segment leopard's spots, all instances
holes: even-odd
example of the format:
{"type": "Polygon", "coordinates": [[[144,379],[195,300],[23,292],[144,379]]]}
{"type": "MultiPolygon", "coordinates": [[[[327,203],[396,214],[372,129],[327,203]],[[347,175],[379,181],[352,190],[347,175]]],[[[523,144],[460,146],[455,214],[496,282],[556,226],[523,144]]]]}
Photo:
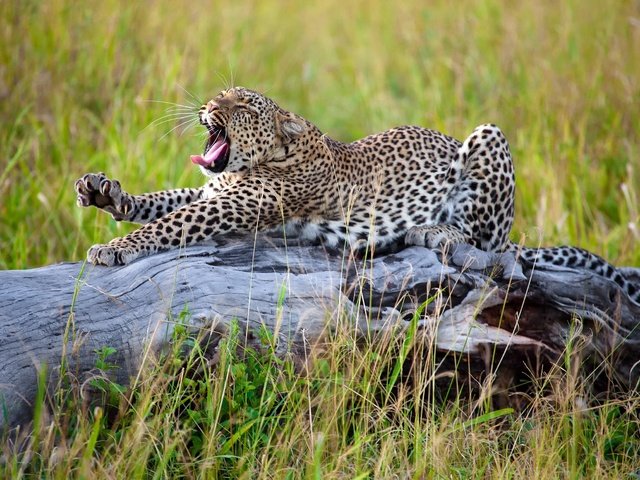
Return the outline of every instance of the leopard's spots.
{"type": "MultiPolygon", "coordinates": [[[[191,158],[210,179],[202,188],[172,190],[143,195],[129,195],[103,174],[87,174],[75,183],[80,206],[96,206],[112,214],[115,219],[144,223],[141,228],[104,246],[93,246],[89,253],[90,261],[111,265],[121,263],[161,250],[199,243],[225,235],[279,228],[333,246],[345,242],[352,248],[380,248],[396,244],[418,244],[436,247],[452,242],[467,242],[487,251],[516,250],[508,240],[514,217],[515,182],[513,164],[508,142],[496,125],[481,125],[463,142],[438,132],[415,126],[398,127],[351,143],[343,143],[326,136],[314,125],[300,116],[282,109],[272,100],[254,91],[237,87],[222,92],[199,110],[198,117],[208,134],[204,152],[191,158]]],[[[523,260],[531,264],[588,268],[620,285],[635,301],[640,302],[640,292],[611,265],[589,252],[571,247],[519,250],[523,260]]]]}

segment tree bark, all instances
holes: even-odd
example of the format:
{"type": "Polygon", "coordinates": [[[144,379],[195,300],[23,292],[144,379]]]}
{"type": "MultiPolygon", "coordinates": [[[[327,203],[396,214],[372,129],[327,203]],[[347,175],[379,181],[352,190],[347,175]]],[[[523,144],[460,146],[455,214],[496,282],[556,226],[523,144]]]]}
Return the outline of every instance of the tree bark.
{"type": "MultiPolygon", "coordinates": [[[[122,267],[101,267],[72,262],[28,270],[0,271],[0,400],[0,425],[15,426],[30,420],[37,388],[38,371],[46,364],[49,384],[55,384],[63,357],[68,370],[80,376],[95,368],[96,350],[107,345],[118,350],[110,362],[118,365],[113,380],[125,384],[136,373],[147,347],[157,351],[168,342],[182,311],[189,326],[222,336],[234,318],[251,332],[264,325],[274,333],[280,353],[297,355],[303,360],[305,350],[346,317],[364,337],[376,332],[403,332],[412,319],[441,358],[466,357],[465,368],[480,379],[493,367],[488,352],[499,352],[501,373],[508,379],[537,372],[561,359],[569,341],[579,334],[582,365],[598,373],[595,389],[627,392],[637,389],[640,376],[640,308],[609,280],[581,269],[526,269],[510,254],[490,254],[462,244],[444,256],[416,246],[367,261],[325,251],[319,246],[288,244],[262,237],[257,241],[234,241],[225,245],[196,247],[154,255],[122,267]]],[[[624,275],[640,284],[640,269],[626,268],[624,275]]],[[[462,368],[455,361],[450,368],[462,368]]]]}

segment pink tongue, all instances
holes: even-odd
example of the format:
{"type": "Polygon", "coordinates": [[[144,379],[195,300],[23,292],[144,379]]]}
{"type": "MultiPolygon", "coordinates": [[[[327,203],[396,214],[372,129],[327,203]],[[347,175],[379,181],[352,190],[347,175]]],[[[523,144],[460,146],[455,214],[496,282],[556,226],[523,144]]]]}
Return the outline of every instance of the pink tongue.
{"type": "Polygon", "coordinates": [[[190,160],[191,158],[192,163],[206,167],[209,167],[219,159],[223,157],[228,147],[224,140],[219,140],[211,146],[204,156],[200,155],[191,155],[190,160]]]}

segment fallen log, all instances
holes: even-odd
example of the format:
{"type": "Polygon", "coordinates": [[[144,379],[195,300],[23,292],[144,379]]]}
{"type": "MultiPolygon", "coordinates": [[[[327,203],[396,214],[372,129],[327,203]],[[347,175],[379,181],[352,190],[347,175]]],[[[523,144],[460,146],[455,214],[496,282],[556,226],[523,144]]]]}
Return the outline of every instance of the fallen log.
{"type": "MultiPolygon", "coordinates": [[[[234,318],[250,331],[266,325],[278,341],[279,353],[300,355],[345,317],[363,335],[394,330],[400,332],[413,319],[443,359],[464,355],[469,373],[480,377],[493,368],[486,352],[498,352],[505,377],[536,372],[534,364],[560,360],[569,340],[581,333],[581,357],[604,377],[595,387],[607,391],[613,383],[625,393],[638,388],[640,377],[640,308],[607,279],[580,269],[555,268],[546,270],[525,268],[510,254],[492,254],[461,244],[444,256],[422,247],[413,247],[372,260],[350,260],[339,254],[325,252],[322,248],[261,238],[257,241],[234,241],[225,245],[195,247],[153,255],[125,266],[108,268],[77,263],[64,263],[30,270],[0,271],[0,426],[15,426],[30,421],[38,380],[38,371],[46,364],[49,384],[55,384],[62,358],[66,359],[68,370],[80,375],[95,368],[96,350],[109,345],[118,351],[109,361],[118,365],[112,379],[124,385],[137,371],[147,346],[156,351],[168,343],[181,312],[188,311],[188,325],[222,335],[234,318]]],[[[640,269],[620,269],[627,278],[640,283],[640,269]]],[[[449,368],[461,368],[459,362],[452,362],[449,368]]]]}

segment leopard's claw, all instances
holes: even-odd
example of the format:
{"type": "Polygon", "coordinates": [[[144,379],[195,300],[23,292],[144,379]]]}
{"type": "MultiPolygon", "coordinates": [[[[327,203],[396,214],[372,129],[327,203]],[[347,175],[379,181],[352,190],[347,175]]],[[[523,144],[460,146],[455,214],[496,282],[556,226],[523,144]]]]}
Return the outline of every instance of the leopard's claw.
{"type": "Polygon", "coordinates": [[[93,174],[93,172],[85,175],[76,181],[74,186],[77,194],[77,202],[78,206],[83,207],[95,206],[108,212],[117,220],[127,220],[131,215],[133,208],[133,203],[129,195],[122,191],[120,182],[116,180],[112,180],[107,178],[104,173],[93,174]]]}
{"type": "Polygon", "coordinates": [[[89,248],[87,255],[87,261],[97,265],[111,266],[128,264],[137,258],[140,255],[134,251],[111,244],[96,244],[89,248]]]}

